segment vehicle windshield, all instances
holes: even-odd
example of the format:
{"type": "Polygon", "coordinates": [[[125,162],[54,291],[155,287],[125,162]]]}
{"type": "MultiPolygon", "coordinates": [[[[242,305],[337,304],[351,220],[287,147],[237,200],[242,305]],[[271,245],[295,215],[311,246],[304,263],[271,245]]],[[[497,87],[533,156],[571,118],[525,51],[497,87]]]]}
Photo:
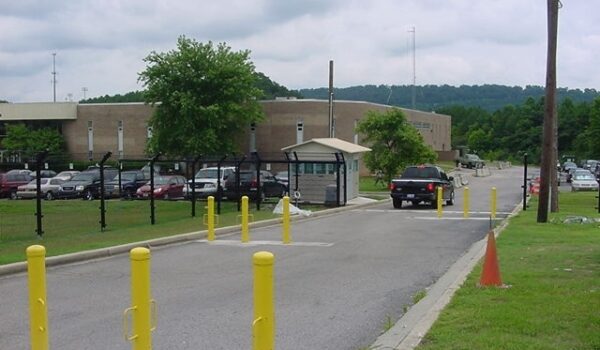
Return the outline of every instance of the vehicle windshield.
{"type": "MultiPolygon", "coordinates": [[[[206,169],[201,169],[196,173],[195,177],[198,178],[206,178],[217,179],[218,177],[217,173],[218,175],[217,169],[212,169],[204,168],[206,169]]],[[[221,174],[223,172],[222,168],[221,170],[221,174]]]]}
{"type": "Polygon", "coordinates": [[[95,174],[87,173],[81,173],[76,175],[70,180],[75,181],[91,181],[95,179],[95,174]]]}
{"type": "MultiPolygon", "coordinates": [[[[134,181],[136,178],[136,174],[134,173],[122,173],[121,176],[121,180],[124,181],[134,181]]],[[[117,180],[118,180],[118,176],[114,178],[117,180]]]]}
{"type": "Polygon", "coordinates": [[[565,168],[570,167],[576,167],[576,164],[572,162],[565,162],[563,167],[565,168]]]}
{"type": "Polygon", "coordinates": [[[160,185],[165,185],[169,183],[169,177],[159,176],[160,177],[155,177],[154,182],[154,184],[155,186],[160,185]]]}
{"type": "Polygon", "coordinates": [[[402,176],[402,178],[413,178],[417,179],[424,178],[422,179],[434,178],[438,178],[439,176],[438,172],[436,168],[428,167],[408,167],[404,172],[402,176]]]}
{"type": "MultiPolygon", "coordinates": [[[[47,183],[49,179],[47,178],[41,178],[40,180],[40,184],[42,185],[47,184],[47,183]]],[[[35,179],[31,181],[27,184],[30,185],[34,185],[35,187],[37,179],[36,181],[35,179]]]]}
{"type": "Polygon", "coordinates": [[[476,155],[467,155],[468,158],[472,160],[480,160],[480,158],[476,155]]]}
{"type": "Polygon", "coordinates": [[[577,173],[574,175],[574,179],[577,180],[595,180],[595,177],[590,173],[577,173]]]}

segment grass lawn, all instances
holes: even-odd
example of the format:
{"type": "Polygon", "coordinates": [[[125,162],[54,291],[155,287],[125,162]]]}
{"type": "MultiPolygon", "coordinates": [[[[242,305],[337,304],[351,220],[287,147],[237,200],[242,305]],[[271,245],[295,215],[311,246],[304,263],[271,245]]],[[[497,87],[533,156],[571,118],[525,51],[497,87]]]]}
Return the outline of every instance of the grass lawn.
{"type": "MultiPolygon", "coordinates": [[[[203,220],[206,202],[198,201],[196,207],[196,217],[191,217],[191,203],[187,201],[156,201],[155,225],[150,225],[150,212],[149,201],[131,201],[111,200],[106,202],[106,219],[107,227],[103,233],[100,229],[99,201],[67,200],[43,201],[43,226],[44,234],[41,240],[36,234],[35,201],[27,200],[12,201],[8,200],[0,200],[0,265],[25,260],[25,248],[33,244],[41,244],[45,246],[49,256],[99,248],[206,229],[203,220]]],[[[221,214],[218,221],[217,228],[239,224],[236,202],[223,202],[221,214]]],[[[250,203],[250,213],[254,215],[254,221],[274,218],[280,216],[271,213],[276,202],[262,204],[260,212],[255,210],[255,203],[250,203]]],[[[302,209],[316,210],[320,208],[302,206],[302,209]]]]}
{"type": "Polygon", "coordinates": [[[600,217],[594,207],[597,203],[596,193],[560,193],[560,213],[551,214],[551,223],[536,224],[537,201],[532,201],[531,209],[512,219],[509,226],[499,237],[497,246],[503,282],[512,286],[506,289],[489,288],[483,289],[476,287],[481,271],[481,264],[472,272],[417,349],[600,349],[600,223],[586,224],[563,224],[562,219],[569,215],[580,215],[596,218],[600,217]]]}

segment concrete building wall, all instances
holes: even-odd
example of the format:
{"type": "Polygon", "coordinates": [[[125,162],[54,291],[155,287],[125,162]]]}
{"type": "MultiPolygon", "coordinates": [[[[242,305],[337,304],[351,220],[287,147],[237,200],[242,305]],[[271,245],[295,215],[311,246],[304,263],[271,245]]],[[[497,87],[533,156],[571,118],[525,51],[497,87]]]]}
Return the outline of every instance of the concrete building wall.
{"type": "Polygon", "coordinates": [[[127,103],[125,104],[81,104],[77,106],[77,119],[63,123],[63,132],[67,146],[67,151],[79,160],[88,159],[88,123],[92,122],[93,134],[93,149],[94,157],[98,158],[108,151],[113,152],[113,158],[118,157],[118,129],[119,121],[122,121],[123,129],[123,158],[138,158],[144,156],[147,138],[147,129],[148,121],[152,114],[153,107],[140,103],[127,103]]]}

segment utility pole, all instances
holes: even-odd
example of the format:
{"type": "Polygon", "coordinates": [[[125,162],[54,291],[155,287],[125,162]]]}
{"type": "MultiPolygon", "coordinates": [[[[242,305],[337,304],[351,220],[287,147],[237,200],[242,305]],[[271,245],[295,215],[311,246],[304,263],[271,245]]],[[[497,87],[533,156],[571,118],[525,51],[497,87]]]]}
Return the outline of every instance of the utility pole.
{"type": "Polygon", "coordinates": [[[334,61],[330,59],[329,64],[329,91],[328,95],[329,99],[329,126],[328,134],[330,138],[335,137],[335,127],[334,112],[333,103],[334,99],[333,82],[333,77],[334,61]]]}
{"type": "Polygon", "coordinates": [[[547,0],[548,36],[547,61],[546,83],[543,130],[541,176],[538,211],[537,216],[537,223],[543,223],[548,221],[550,185],[557,180],[551,177],[553,173],[551,167],[556,167],[556,158],[553,149],[555,135],[554,130],[554,120],[556,116],[556,108],[555,104],[556,92],[556,63],[557,41],[558,14],[559,0],[547,0]]]}
{"type": "Polygon", "coordinates": [[[411,30],[409,30],[409,33],[412,33],[412,54],[413,72],[412,93],[412,109],[416,109],[416,28],[413,26],[411,30]]]}
{"type": "Polygon", "coordinates": [[[53,57],[53,70],[51,74],[53,75],[53,82],[52,80],[53,86],[53,102],[56,102],[56,82],[57,84],[56,77],[56,70],[55,63],[56,53],[52,53],[53,57]]]}
{"type": "Polygon", "coordinates": [[[86,94],[88,90],[88,88],[86,87],[82,87],[83,97],[84,101],[86,98],[86,94]]]}

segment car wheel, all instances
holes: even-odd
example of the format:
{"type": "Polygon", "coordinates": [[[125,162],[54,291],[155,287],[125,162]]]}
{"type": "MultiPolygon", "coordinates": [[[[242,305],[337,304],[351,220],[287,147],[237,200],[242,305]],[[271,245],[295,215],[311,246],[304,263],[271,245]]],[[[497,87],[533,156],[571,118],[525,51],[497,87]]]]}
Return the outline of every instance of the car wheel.
{"type": "Polygon", "coordinates": [[[414,207],[419,206],[417,205],[421,202],[414,200],[416,201],[413,201],[411,202],[414,207]]]}
{"type": "Polygon", "coordinates": [[[435,200],[433,201],[432,201],[430,205],[432,209],[437,209],[437,201],[435,200]]]}
{"type": "Polygon", "coordinates": [[[453,192],[452,190],[450,197],[451,198],[446,201],[446,204],[450,206],[454,204],[455,196],[454,190],[453,192]]]}
{"type": "Polygon", "coordinates": [[[16,191],[11,191],[10,194],[10,198],[11,200],[15,200],[19,198],[18,197],[16,191]]]}
{"type": "Polygon", "coordinates": [[[94,199],[94,196],[91,190],[87,189],[84,195],[84,199],[86,200],[89,200],[90,201],[94,199]]]}
{"type": "Polygon", "coordinates": [[[393,198],[393,207],[396,209],[401,209],[402,207],[402,200],[395,198],[393,198]]]}
{"type": "Polygon", "coordinates": [[[54,196],[52,192],[50,191],[48,191],[45,196],[45,199],[49,201],[53,200],[54,198],[54,196]]]}

